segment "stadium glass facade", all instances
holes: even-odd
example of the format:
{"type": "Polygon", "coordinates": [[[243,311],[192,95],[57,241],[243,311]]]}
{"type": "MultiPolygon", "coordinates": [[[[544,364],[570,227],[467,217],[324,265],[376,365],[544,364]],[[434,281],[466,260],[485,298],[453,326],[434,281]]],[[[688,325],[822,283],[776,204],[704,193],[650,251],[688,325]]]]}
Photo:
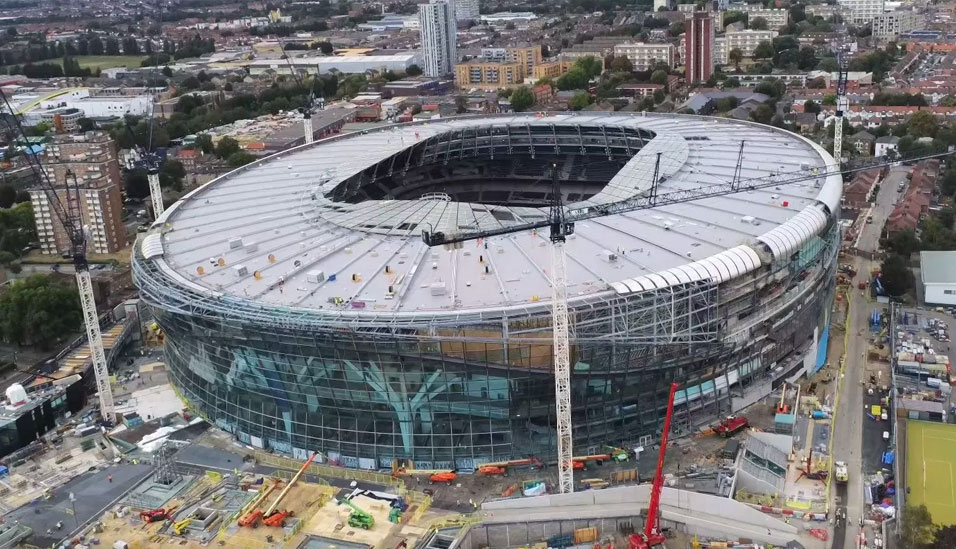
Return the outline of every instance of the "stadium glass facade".
{"type": "MultiPolygon", "coordinates": [[[[388,467],[394,458],[411,458],[422,468],[456,467],[466,469],[481,461],[537,456],[547,461],[554,453],[554,417],[549,310],[545,306],[445,318],[438,316],[398,324],[386,320],[336,324],[315,311],[282,309],[232,297],[212,299],[179,284],[136,249],[133,266],[138,286],[166,335],[166,353],[172,383],[191,404],[211,422],[248,444],[300,456],[315,449],[341,465],[369,468],[388,467]]],[[[771,260],[758,270],[718,285],[705,281],[627,296],[607,295],[571,304],[576,334],[573,343],[573,414],[576,454],[608,446],[644,443],[659,432],[669,382],[678,380],[684,387],[678,395],[677,430],[690,429],[733,411],[733,400],[754,391],[765,391],[784,377],[816,366],[817,345],[826,327],[840,233],[832,216],[827,227],[790,257],[771,260]],[[666,343],[655,339],[654,332],[663,322],[673,330],[666,343]]]]}

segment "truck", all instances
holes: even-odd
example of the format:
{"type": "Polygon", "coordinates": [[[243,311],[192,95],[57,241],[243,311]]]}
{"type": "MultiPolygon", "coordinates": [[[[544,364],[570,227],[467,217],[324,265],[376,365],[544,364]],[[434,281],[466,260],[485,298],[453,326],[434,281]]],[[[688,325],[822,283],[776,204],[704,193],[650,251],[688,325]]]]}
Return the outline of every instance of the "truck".
{"type": "Polygon", "coordinates": [[[743,416],[736,416],[732,415],[724,419],[716,426],[712,429],[720,436],[726,438],[730,437],[749,427],[749,420],[743,416]]]}
{"type": "Polygon", "coordinates": [[[836,480],[838,484],[846,484],[848,481],[848,470],[847,463],[843,461],[835,461],[835,474],[836,480]]]}

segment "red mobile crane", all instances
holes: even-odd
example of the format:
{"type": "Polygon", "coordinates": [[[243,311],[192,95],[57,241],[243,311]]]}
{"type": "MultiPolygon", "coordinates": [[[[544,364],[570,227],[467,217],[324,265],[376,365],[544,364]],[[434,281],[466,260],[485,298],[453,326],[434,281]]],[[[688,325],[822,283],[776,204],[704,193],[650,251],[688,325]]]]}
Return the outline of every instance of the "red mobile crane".
{"type": "Polygon", "coordinates": [[[659,457],[655,475],[651,490],[648,512],[643,533],[629,535],[629,549],[647,549],[664,544],[665,538],[660,529],[660,500],[664,481],[663,474],[663,469],[671,420],[673,413],[675,394],[680,384],[671,383],[667,409],[660,446],[659,457]]]}

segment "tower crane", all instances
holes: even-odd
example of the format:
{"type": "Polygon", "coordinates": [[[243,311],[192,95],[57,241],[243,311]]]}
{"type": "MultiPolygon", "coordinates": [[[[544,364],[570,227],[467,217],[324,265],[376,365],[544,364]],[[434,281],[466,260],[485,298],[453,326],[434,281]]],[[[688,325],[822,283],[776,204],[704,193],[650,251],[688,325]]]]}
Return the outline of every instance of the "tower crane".
{"type": "Polygon", "coordinates": [[[141,163],[146,170],[151,203],[153,211],[153,220],[158,219],[165,211],[159,175],[160,165],[160,160],[152,145],[154,116],[153,107],[151,106],[148,125],[148,142],[145,148],[136,143],[136,136],[128,120],[124,115],[124,121],[128,132],[133,140],[133,153],[127,160],[127,170],[134,170],[137,163],[141,163]]]}
{"type": "MultiPolygon", "coordinates": [[[[160,167],[160,160],[153,148],[153,125],[155,117],[155,97],[150,105],[148,128],[148,138],[147,147],[140,146],[136,141],[136,137],[128,119],[124,115],[124,123],[133,143],[132,154],[127,158],[126,169],[134,170],[137,164],[141,164],[146,170],[154,221],[162,215],[165,209],[159,175],[160,167]]],[[[160,1],[157,20],[161,28],[163,12],[165,5],[160,1]]],[[[154,64],[151,73],[155,76],[156,64],[154,64]]]]}
{"type": "MultiPolygon", "coordinates": [[[[731,181],[687,189],[660,192],[659,188],[664,179],[658,175],[662,153],[657,153],[651,187],[646,193],[613,203],[566,209],[563,204],[556,165],[552,165],[552,185],[549,215],[545,218],[495,228],[449,232],[430,230],[422,231],[423,240],[427,246],[453,245],[468,241],[546,228],[550,229],[551,253],[552,317],[556,412],[556,430],[560,493],[573,493],[573,440],[570,395],[570,325],[568,310],[564,244],[567,236],[574,233],[574,223],[591,219],[773,187],[822,179],[832,175],[852,173],[888,165],[874,161],[865,166],[842,170],[838,164],[829,168],[780,173],[766,177],[743,179],[739,178],[742,153],[738,158],[734,177],[731,181]]],[[[915,161],[955,154],[947,152],[922,156],[911,160],[915,161]]]]}
{"type": "Polygon", "coordinates": [[[651,490],[647,517],[644,530],[641,534],[633,534],[629,536],[629,549],[648,549],[663,544],[665,539],[660,526],[660,500],[664,481],[663,470],[670,427],[673,413],[675,394],[679,387],[679,383],[671,383],[667,407],[660,444],[659,456],[656,471],[651,490]]]}
{"type": "Polygon", "coordinates": [[[846,49],[842,47],[837,51],[838,77],[836,87],[836,114],[834,132],[833,157],[837,168],[839,168],[842,160],[843,128],[844,115],[849,107],[848,99],[846,95],[848,84],[848,58],[846,49]]]}
{"type": "MultiPolygon", "coordinates": [[[[88,227],[83,226],[80,211],[81,191],[74,174],[68,173],[64,184],[62,201],[57,191],[55,183],[43,168],[37,155],[24,155],[30,165],[38,184],[42,189],[52,210],[63,226],[70,242],[70,254],[72,258],[84,322],[91,352],[92,362],[97,389],[101,415],[105,420],[115,424],[115,416],[112,390],[109,379],[109,375],[86,253],[88,227]]],[[[20,136],[26,140],[26,134],[5,92],[0,88],[0,96],[20,136]]]]}
{"type": "MultiPolygon", "coordinates": [[[[305,105],[297,109],[303,116],[304,143],[308,144],[313,142],[313,130],[311,116],[316,103],[315,90],[315,80],[313,80],[305,105]]],[[[283,57],[285,58],[291,73],[298,87],[300,88],[304,87],[303,83],[299,76],[295,66],[291,59],[286,52],[281,36],[276,32],[276,37],[283,57]]]]}

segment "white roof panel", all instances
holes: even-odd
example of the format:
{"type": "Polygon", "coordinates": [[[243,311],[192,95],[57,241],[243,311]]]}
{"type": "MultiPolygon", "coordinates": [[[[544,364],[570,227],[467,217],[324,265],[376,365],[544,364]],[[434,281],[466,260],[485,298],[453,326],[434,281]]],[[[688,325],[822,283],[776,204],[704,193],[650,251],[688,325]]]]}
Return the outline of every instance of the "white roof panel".
{"type": "MultiPolygon", "coordinates": [[[[345,134],[289,150],[238,169],[197,189],[169,208],[146,236],[140,249],[147,259],[166,259],[156,263],[184,284],[228,296],[295,308],[322,309],[348,316],[352,305],[335,305],[357,299],[368,313],[453,313],[455,309],[476,310],[526,307],[549,297],[550,260],[543,228],[535,239],[528,233],[489,237],[480,245],[467,242],[457,249],[427,249],[419,237],[423,229],[450,231],[499,228],[547,217],[547,208],[453,201],[451,197],[390,196],[388,200],[339,200],[334,192],[365,169],[397,158],[410,148],[434,146],[453,135],[509,126],[550,132],[552,127],[603,126],[609,136],[641,131],[646,144],[618,170],[598,193],[581,202],[567,204],[572,209],[611,203],[646,194],[659,152],[663,192],[691,189],[732,180],[742,139],[746,142],[739,177],[747,179],[799,171],[804,164],[822,170],[833,161],[822,149],[802,137],[766,126],[723,119],[677,115],[604,113],[547,115],[504,115],[449,118],[422,124],[401,124],[353,134],[345,134]],[[260,276],[235,277],[230,268],[239,263],[260,276]],[[327,280],[319,285],[306,280],[310,271],[324,271],[327,280]],[[484,253],[493,276],[486,276],[476,257],[484,253]],[[449,291],[433,296],[429,286],[442,281],[449,291]],[[235,238],[257,243],[254,247],[228,245],[235,238]],[[390,299],[383,298],[390,285],[403,288],[390,299]]],[[[759,267],[760,257],[748,243],[764,242],[777,258],[798,247],[827,223],[818,204],[839,205],[839,190],[828,181],[816,187],[812,181],[626,213],[576,223],[576,238],[567,242],[569,294],[574,300],[605,292],[630,293],[706,278],[721,282],[759,267]],[[616,261],[596,260],[606,248],[623,250],[616,261]],[[740,222],[744,215],[754,218],[753,224],[740,222]]]]}

